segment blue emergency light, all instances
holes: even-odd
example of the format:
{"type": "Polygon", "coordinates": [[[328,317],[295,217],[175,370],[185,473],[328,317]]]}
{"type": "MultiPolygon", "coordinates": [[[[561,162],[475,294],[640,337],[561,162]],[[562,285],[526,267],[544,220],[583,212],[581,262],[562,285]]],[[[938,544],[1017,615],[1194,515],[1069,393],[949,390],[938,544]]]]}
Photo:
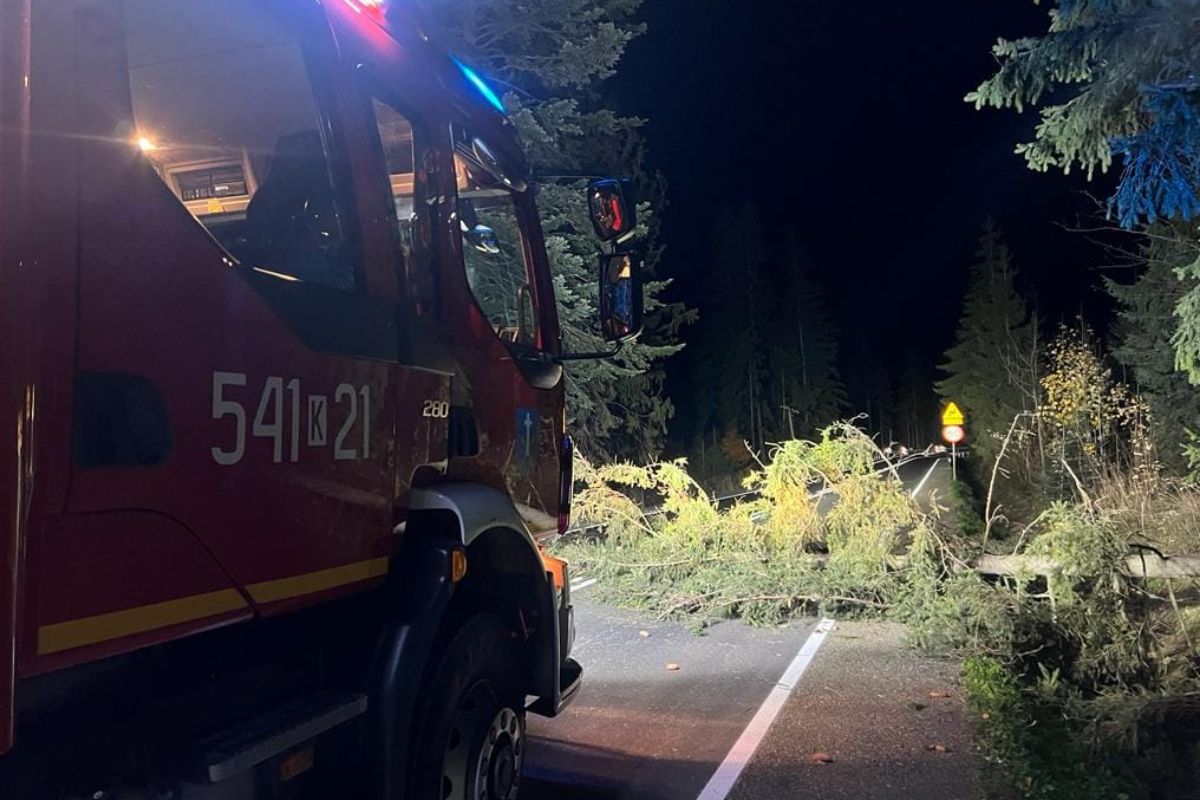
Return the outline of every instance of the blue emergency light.
{"type": "Polygon", "coordinates": [[[506,115],[506,110],[502,100],[477,72],[458,59],[453,57],[452,59],[462,73],[487,101],[493,107],[501,113],[506,115]]]}

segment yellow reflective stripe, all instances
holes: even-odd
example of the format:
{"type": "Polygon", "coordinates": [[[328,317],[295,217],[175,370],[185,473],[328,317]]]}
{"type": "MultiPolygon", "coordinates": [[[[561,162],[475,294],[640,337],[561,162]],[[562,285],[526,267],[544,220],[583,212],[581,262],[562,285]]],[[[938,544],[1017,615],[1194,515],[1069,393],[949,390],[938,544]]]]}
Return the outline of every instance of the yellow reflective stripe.
{"type": "Polygon", "coordinates": [[[129,636],[246,608],[248,603],[234,588],[162,602],[40,627],[38,631],[38,655],[45,655],[129,636]]]}
{"type": "Polygon", "coordinates": [[[255,603],[263,604],[315,593],[355,583],[382,577],[387,574],[389,563],[387,558],[378,558],[323,570],[306,574],[254,584],[247,587],[248,592],[255,603]]]}
{"type": "MultiPolygon", "coordinates": [[[[234,589],[227,589],[40,627],[38,631],[38,655],[45,655],[129,636],[246,608],[247,604],[242,595],[234,589]]],[[[385,576],[389,565],[388,558],[379,558],[286,578],[254,584],[246,588],[255,603],[268,603],[319,592],[385,576]]]]}

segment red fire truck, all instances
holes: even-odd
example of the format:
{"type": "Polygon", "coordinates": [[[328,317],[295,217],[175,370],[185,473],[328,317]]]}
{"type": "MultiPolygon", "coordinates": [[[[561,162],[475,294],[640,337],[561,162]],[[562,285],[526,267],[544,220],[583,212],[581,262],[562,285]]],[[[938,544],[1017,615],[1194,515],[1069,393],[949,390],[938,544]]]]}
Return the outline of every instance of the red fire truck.
{"type": "MultiPolygon", "coordinates": [[[[537,536],[564,527],[570,500],[572,451],[565,427],[560,331],[531,177],[500,99],[472,68],[431,45],[418,18],[375,0],[0,0],[0,798],[377,798],[511,800],[518,795],[526,711],[555,716],[573,699],[583,671],[569,656],[574,628],[567,566],[539,549],[537,536]]],[[[625,182],[594,179],[588,186],[592,223],[607,245],[599,271],[602,329],[618,346],[641,326],[637,260],[624,250],[635,224],[625,182]]]]}

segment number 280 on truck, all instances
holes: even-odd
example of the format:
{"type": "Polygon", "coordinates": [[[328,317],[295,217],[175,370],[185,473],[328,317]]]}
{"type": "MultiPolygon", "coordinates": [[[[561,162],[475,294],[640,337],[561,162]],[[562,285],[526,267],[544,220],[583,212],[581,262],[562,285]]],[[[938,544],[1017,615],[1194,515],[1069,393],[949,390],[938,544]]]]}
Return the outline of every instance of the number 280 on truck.
{"type": "MultiPolygon", "coordinates": [[[[562,383],[564,354],[532,177],[499,95],[464,61],[431,45],[421,20],[395,0],[0,0],[0,798],[385,798],[389,800],[513,800],[519,794],[527,713],[559,715],[579,689],[583,669],[570,657],[574,628],[568,565],[541,550],[539,536],[566,529],[573,480],[562,383]]],[[[600,329],[614,346],[639,335],[642,311],[633,204],[627,180],[592,179],[587,186],[590,221],[604,245],[598,271],[600,329]]]]}

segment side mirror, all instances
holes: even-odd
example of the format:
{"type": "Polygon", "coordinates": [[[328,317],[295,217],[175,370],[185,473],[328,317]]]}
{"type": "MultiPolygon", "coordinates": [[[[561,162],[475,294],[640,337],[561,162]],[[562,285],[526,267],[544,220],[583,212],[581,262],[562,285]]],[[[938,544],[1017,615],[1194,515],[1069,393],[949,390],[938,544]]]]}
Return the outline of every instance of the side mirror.
{"type": "Polygon", "coordinates": [[[591,220],[598,237],[605,243],[623,240],[631,235],[636,227],[636,207],[633,201],[630,179],[610,179],[591,180],[588,186],[588,201],[591,220]]]}
{"type": "Polygon", "coordinates": [[[639,258],[633,253],[619,253],[602,256],[600,260],[600,311],[601,325],[606,342],[624,342],[636,338],[642,331],[643,325],[644,303],[639,258]]]}

